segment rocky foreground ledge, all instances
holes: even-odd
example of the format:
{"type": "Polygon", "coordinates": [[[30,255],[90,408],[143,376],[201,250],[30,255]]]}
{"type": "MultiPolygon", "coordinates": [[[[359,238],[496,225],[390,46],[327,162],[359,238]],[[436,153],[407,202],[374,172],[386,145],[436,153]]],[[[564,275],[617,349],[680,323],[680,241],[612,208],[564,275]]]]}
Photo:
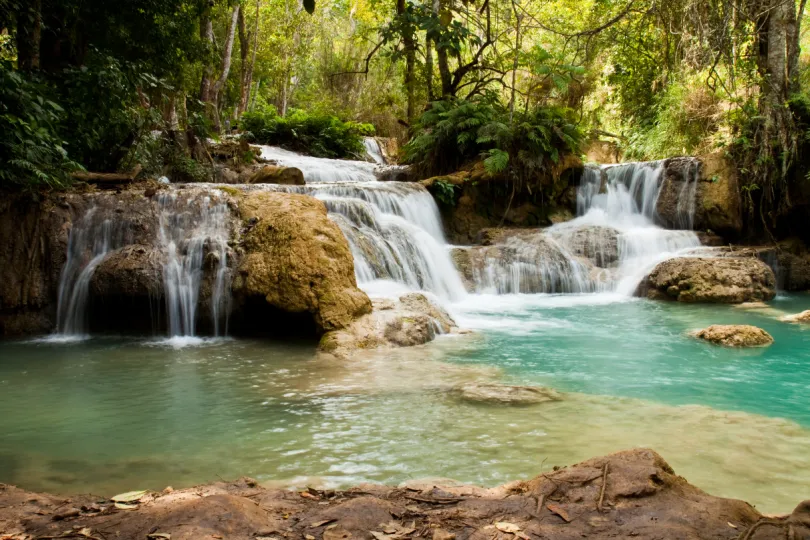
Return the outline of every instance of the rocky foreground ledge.
{"type": "Polygon", "coordinates": [[[423,481],[411,482],[395,488],[378,485],[362,485],[346,491],[321,491],[312,489],[302,492],[264,489],[251,479],[145,494],[133,494],[139,499],[130,505],[88,496],[65,498],[29,492],[0,483],[0,539],[24,540],[61,538],[118,539],[205,539],[402,540],[422,537],[434,540],[511,540],[603,538],[667,539],[810,539],[810,501],[802,502],[791,515],[764,517],[746,502],[709,496],[677,475],[654,450],[636,449],[598,458],[544,474],[530,481],[519,481],[491,489],[423,481]]]}

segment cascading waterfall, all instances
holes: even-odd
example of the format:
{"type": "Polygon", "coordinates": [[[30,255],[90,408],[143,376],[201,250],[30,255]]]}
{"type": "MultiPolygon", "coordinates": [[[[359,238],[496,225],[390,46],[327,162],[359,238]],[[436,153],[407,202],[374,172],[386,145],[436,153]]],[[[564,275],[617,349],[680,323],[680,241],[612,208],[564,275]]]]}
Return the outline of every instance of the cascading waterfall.
{"type": "MultiPolygon", "coordinates": [[[[220,201],[216,191],[193,195],[170,190],[155,197],[158,222],[158,234],[155,240],[163,257],[163,283],[169,336],[195,336],[202,286],[209,287],[211,327],[215,336],[226,335],[230,292],[230,281],[228,273],[229,210],[227,204],[220,201]],[[212,272],[206,273],[206,264],[212,272]]],[[[72,227],[69,238],[66,264],[61,272],[58,296],[57,321],[57,335],[64,337],[82,337],[88,334],[88,302],[90,295],[90,284],[94,273],[109,253],[133,242],[129,223],[104,205],[93,207],[72,227]]]]}
{"type": "Polygon", "coordinates": [[[380,165],[387,165],[387,163],[380,146],[378,141],[372,137],[365,137],[363,140],[365,149],[367,154],[375,164],[380,165]]]}
{"type": "Polygon", "coordinates": [[[374,167],[371,163],[318,159],[264,146],[262,156],[266,159],[272,159],[286,166],[299,167],[304,173],[307,186],[263,186],[263,188],[311,195],[323,201],[330,213],[330,217],[339,225],[347,238],[355,261],[355,273],[359,285],[370,292],[385,293],[391,282],[408,289],[429,291],[446,300],[457,300],[466,296],[466,290],[449,255],[438,209],[432,197],[422,185],[411,183],[377,181],[373,174],[374,167]]]}
{"type": "Polygon", "coordinates": [[[196,332],[197,311],[206,257],[215,271],[210,294],[211,319],[214,336],[219,336],[227,333],[227,314],[230,295],[227,260],[229,212],[227,204],[218,200],[215,191],[195,197],[178,196],[177,191],[159,194],[159,239],[165,255],[163,274],[165,301],[170,336],[194,336],[196,332]]]}
{"type": "MultiPolygon", "coordinates": [[[[469,255],[473,268],[473,281],[477,292],[514,293],[555,293],[612,292],[632,296],[638,284],[659,262],[701,246],[693,230],[667,230],[657,225],[656,205],[663,186],[664,162],[648,162],[585,168],[577,195],[578,218],[540,231],[516,235],[495,247],[471,249],[469,255]]],[[[690,227],[694,222],[696,182],[686,178],[678,196],[678,224],[690,227]]]]}
{"type": "Polygon", "coordinates": [[[88,317],[87,308],[90,282],[95,271],[108,253],[128,243],[128,230],[126,223],[113,218],[104,208],[94,206],[89,209],[77,224],[72,227],[69,237],[66,263],[61,272],[58,293],[57,322],[57,335],[65,337],[85,337],[88,333],[88,317]]]}

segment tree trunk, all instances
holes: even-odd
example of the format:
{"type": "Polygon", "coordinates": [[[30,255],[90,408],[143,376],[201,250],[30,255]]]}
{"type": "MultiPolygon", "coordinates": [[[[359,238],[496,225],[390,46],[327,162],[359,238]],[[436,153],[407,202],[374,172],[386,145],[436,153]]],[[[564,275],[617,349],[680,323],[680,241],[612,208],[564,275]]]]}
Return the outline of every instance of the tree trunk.
{"type": "Polygon", "coordinates": [[[250,34],[245,35],[244,22],[243,14],[240,14],[240,50],[242,61],[241,86],[240,100],[238,108],[238,115],[241,116],[247,110],[251,91],[253,71],[254,69],[257,51],[258,40],[260,4],[261,0],[257,0],[256,4],[255,23],[252,36],[253,40],[251,59],[247,63],[248,50],[250,38],[250,34]]]}
{"type": "MultiPolygon", "coordinates": [[[[409,24],[407,28],[403,33],[403,41],[405,50],[406,62],[405,83],[407,98],[407,121],[410,127],[414,124],[415,118],[415,77],[416,49],[414,35],[409,24]]],[[[397,0],[397,14],[401,16],[405,14],[406,10],[406,4],[405,0],[397,0]]]]}
{"type": "Polygon", "coordinates": [[[516,28],[515,49],[512,74],[511,79],[511,89],[509,106],[510,124],[513,122],[516,96],[516,76],[519,65],[519,59],[521,48],[521,26],[523,15],[518,12],[516,0],[512,0],[512,7],[516,20],[516,28]]]}
{"type": "MultiPolygon", "coordinates": [[[[210,61],[206,61],[203,68],[200,91],[200,101],[206,103],[210,101],[213,69],[211,65],[210,61]]],[[[206,10],[201,18],[200,29],[201,38],[210,48],[209,53],[213,51],[214,38],[213,25],[210,15],[210,10],[206,10]]]]}
{"type": "Polygon", "coordinates": [[[209,101],[213,106],[212,115],[215,129],[218,133],[221,129],[219,114],[219,105],[220,93],[226,83],[230,70],[232,62],[232,56],[235,39],[237,23],[241,12],[240,6],[238,4],[234,9],[226,38],[223,55],[221,68],[219,77],[212,87],[209,101]]]}
{"type": "Polygon", "coordinates": [[[18,66],[20,70],[38,70],[40,67],[40,53],[42,22],[42,4],[41,0],[27,0],[31,3],[25,8],[20,9],[17,16],[17,33],[16,37],[18,56],[18,66]]]}

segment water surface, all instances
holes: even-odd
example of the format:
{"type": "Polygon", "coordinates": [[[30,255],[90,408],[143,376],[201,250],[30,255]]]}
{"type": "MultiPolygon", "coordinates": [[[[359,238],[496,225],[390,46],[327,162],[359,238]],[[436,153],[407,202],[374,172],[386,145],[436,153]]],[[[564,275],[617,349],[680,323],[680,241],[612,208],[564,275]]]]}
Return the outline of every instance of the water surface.
{"type": "Polygon", "coordinates": [[[134,489],[159,489],[248,475],[272,484],[346,486],[365,481],[396,483],[412,478],[440,476],[487,485],[533,476],[552,467],[635,446],[656,448],[686,479],[714,494],[747,499],[764,511],[787,511],[810,494],[810,365],[807,327],[778,322],[777,315],[810,307],[806,295],[775,301],[767,311],[750,311],[724,306],[689,306],[617,299],[610,296],[538,296],[476,298],[453,307],[461,323],[480,330],[476,335],[444,338],[431,345],[364,356],[343,362],[316,355],[313,347],[244,340],[213,340],[188,343],[102,338],[70,343],[22,342],[0,344],[0,481],[61,493],[90,492],[106,494],[134,489]],[[549,385],[566,392],[564,401],[533,406],[513,407],[464,401],[451,389],[462,382],[494,382],[549,385]],[[773,333],[777,344],[766,349],[731,350],[692,341],[684,332],[712,323],[754,323],[773,333]]]}

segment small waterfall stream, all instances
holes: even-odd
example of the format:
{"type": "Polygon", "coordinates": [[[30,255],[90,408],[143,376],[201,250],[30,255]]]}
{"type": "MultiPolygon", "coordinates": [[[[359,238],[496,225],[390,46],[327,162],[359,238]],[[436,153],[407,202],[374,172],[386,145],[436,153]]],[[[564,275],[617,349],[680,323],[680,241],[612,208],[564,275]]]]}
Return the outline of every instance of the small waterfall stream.
{"type": "Polygon", "coordinates": [[[372,294],[384,294],[404,289],[428,291],[447,301],[456,301],[466,296],[466,290],[449,254],[438,209],[432,197],[422,185],[414,183],[377,181],[373,174],[374,165],[365,162],[341,161],[321,159],[298,155],[271,147],[263,147],[262,156],[287,166],[297,167],[304,171],[306,186],[263,186],[264,188],[311,195],[323,201],[330,213],[330,217],[340,226],[348,240],[355,260],[355,272],[359,286],[372,294]]]}
{"type": "Polygon", "coordinates": [[[96,269],[110,252],[128,243],[129,234],[127,223],[115,217],[103,207],[92,206],[72,229],[69,235],[66,263],[61,272],[58,293],[57,322],[57,335],[67,338],[80,338],[88,335],[88,316],[87,309],[90,281],[96,269]]]}
{"type": "Polygon", "coordinates": [[[229,210],[227,204],[214,199],[215,193],[195,198],[179,197],[176,191],[159,194],[159,239],[165,255],[163,270],[164,291],[170,336],[195,336],[199,299],[203,276],[204,254],[209,258],[215,272],[214,282],[210,292],[211,318],[214,336],[220,336],[226,334],[229,283],[226,279],[227,268],[227,250],[229,235],[229,210]]]}
{"type": "MultiPolygon", "coordinates": [[[[163,294],[169,337],[195,337],[202,286],[210,287],[206,295],[209,299],[212,334],[216,336],[227,335],[227,323],[230,298],[230,278],[228,274],[228,250],[230,211],[215,190],[194,194],[173,191],[163,192],[156,196],[152,204],[157,224],[156,248],[162,257],[163,294]],[[204,280],[207,264],[213,279],[204,280]]],[[[72,227],[69,238],[67,261],[60,275],[57,315],[57,335],[61,338],[82,338],[88,335],[88,304],[90,297],[90,284],[96,270],[110,253],[133,242],[130,224],[107,205],[99,204],[91,207],[72,227]]]]}
{"type": "MultiPolygon", "coordinates": [[[[664,162],[643,162],[585,168],[577,196],[577,218],[534,233],[521,233],[506,239],[502,244],[482,249],[473,247],[469,253],[473,269],[473,280],[476,291],[500,294],[523,293],[567,293],[610,292],[628,296],[634,293],[640,282],[659,262],[701,246],[697,236],[690,228],[683,230],[668,230],[657,225],[658,218],[656,208],[663,185],[664,162]]],[[[691,177],[678,194],[677,223],[690,227],[694,222],[696,179],[691,177]]]]}

